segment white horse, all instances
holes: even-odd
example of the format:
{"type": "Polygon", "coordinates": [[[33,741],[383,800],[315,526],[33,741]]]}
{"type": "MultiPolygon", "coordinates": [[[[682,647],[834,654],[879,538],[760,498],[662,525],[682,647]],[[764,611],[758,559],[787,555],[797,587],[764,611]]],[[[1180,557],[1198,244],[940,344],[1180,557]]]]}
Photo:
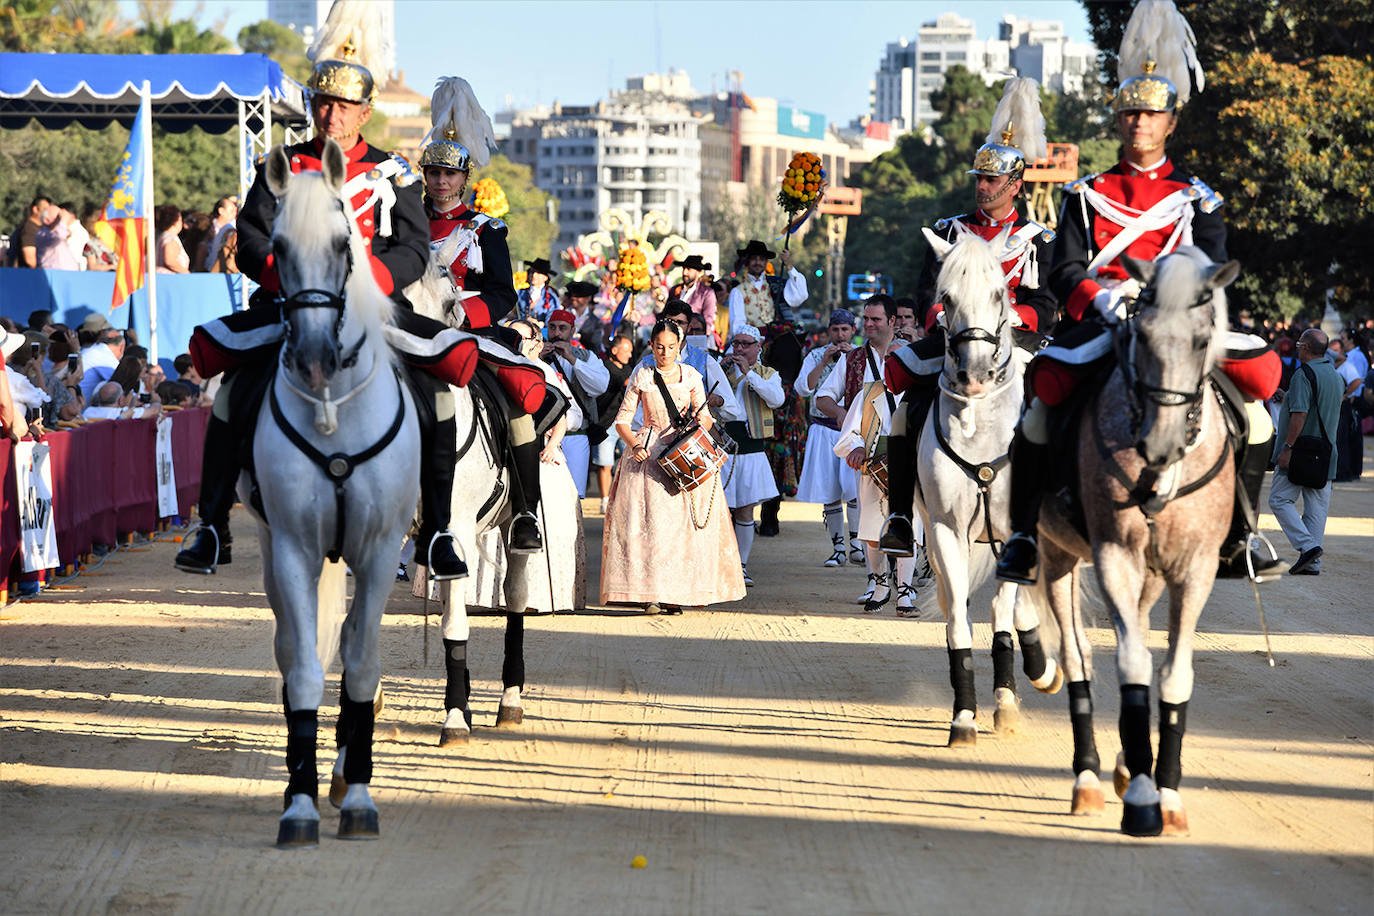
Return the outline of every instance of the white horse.
{"type": "MultiPolygon", "coordinates": [[[[469,389],[451,386],[458,443],[450,526],[471,567],[475,566],[485,534],[499,530],[501,543],[506,545],[513,516],[509,495],[514,482],[494,444],[502,419],[480,404],[469,389]]],[[[445,719],[440,735],[440,747],[466,743],[471,735],[470,684],[465,652],[471,629],[467,612],[469,580],[449,580],[439,584],[443,611],[441,627],[446,666],[445,719]]],[[[501,697],[496,720],[497,727],[513,727],[523,722],[522,692],[524,684],[524,613],[529,603],[530,575],[542,568],[543,560],[532,566],[530,555],[507,552],[502,586],[507,610],[501,697]]],[[[463,322],[462,295],[455,286],[448,268],[457,254],[459,233],[455,233],[431,255],[431,262],[423,277],[404,291],[418,313],[460,328],[463,322]]],[[[500,347],[494,341],[478,338],[479,348],[500,347]]],[[[547,532],[544,536],[545,550],[551,549],[547,532]]],[[[417,553],[417,562],[423,562],[423,555],[417,553]]]]}
{"type": "MultiPolygon", "coordinates": [[[[936,580],[939,604],[947,622],[946,637],[954,699],[949,746],[976,743],[976,694],[972,662],[972,639],[968,603],[972,586],[971,553],[975,541],[1003,542],[1009,535],[1010,473],[1008,451],[1023,402],[1023,363],[1011,337],[1016,318],[1010,307],[1005,275],[995,252],[1003,250],[1006,232],[990,243],[970,234],[952,245],[926,229],[926,236],[942,263],[937,282],[939,295],[945,305],[946,351],[938,399],[919,442],[917,503],[936,580]]],[[[1018,596],[1014,583],[999,583],[992,603],[995,728],[1002,733],[1014,732],[1020,717],[1014,674],[1013,625],[1020,640],[1024,672],[1038,690],[1054,694],[1062,685],[1061,669],[1043,651],[1034,607],[1018,596]]]]}
{"type": "MultiPolygon", "coordinates": [[[[342,192],[346,176],[345,156],[331,139],[325,143],[322,172],[293,175],[282,147],[274,147],[265,166],[267,185],[278,200],[272,244],[281,285],[286,334],[275,378],[257,420],[254,456],[264,515],[259,520],[266,592],[276,618],[275,655],[284,680],[283,698],[288,726],[286,810],[279,821],[278,846],[318,845],[316,737],[326,669],[337,652],[344,663],[339,733],[345,753],[339,837],[353,839],[378,837],[378,814],[369,792],[375,696],[380,683],[379,630],[384,607],[395,580],[396,552],[416,507],[419,477],[419,435],[416,411],[385,339],[393,308],[367,269],[367,253],[342,192]],[[354,575],[354,598],[345,615],[345,561],[354,575]]],[[[245,505],[249,505],[247,476],[238,485],[245,505]]]]}

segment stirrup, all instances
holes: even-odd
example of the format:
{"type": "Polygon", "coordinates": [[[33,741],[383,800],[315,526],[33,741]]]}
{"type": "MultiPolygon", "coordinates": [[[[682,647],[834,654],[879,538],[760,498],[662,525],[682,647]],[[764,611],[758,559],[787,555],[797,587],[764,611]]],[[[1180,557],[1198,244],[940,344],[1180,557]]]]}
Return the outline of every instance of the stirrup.
{"type": "Polygon", "coordinates": [[[998,580],[1029,586],[1036,584],[1039,564],[1038,544],[1033,536],[1019,532],[1014,532],[1005,543],[995,569],[995,575],[998,580]],[[1029,549],[1034,552],[1034,562],[1027,569],[1013,568],[1009,565],[1008,557],[1017,543],[1029,545],[1029,549]]]}
{"type": "Polygon", "coordinates": [[[1252,583],[1261,584],[1281,577],[1281,566],[1276,549],[1268,538],[1258,531],[1252,531],[1246,538],[1244,548],[1247,577],[1252,583]],[[1266,570],[1262,572],[1256,572],[1254,565],[1254,559],[1259,553],[1257,547],[1262,545],[1272,565],[1266,570]]]}
{"type": "Polygon", "coordinates": [[[539,528],[538,521],[534,513],[527,509],[515,515],[512,521],[511,533],[514,534],[514,528],[521,520],[528,519],[534,526],[535,533],[539,543],[534,547],[516,547],[513,543],[507,544],[507,552],[513,555],[533,555],[543,552],[545,546],[539,528]]]}
{"type": "Polygon", "coordinates": [[[459,549],[459,543],[456,536],[451,530],[446,529],[437,532],[433,535],[427,547],[425,572],[430,581],[442,581],[466,578],[469,574],[465,558],[459,549]],[[464,568],[460,574],[456,575],[439,576],[434,573],[433,560],[433,554],[435,545],[441,537],[447,537],[453,542],[454,550],[464,568]]]}
{"type": "MultiPolygon", "coordinates": [[[[196,532],[207,531],[214,536],[214,559],[210,561],[210,569],[203,570],[193,566],[182,566],[173,559],[173,564],[184,573],[200,573],[204,575],[214,575],[214,571],[220,568],[220,533],[211,525],[201,521],[201,526],[195,528],[196,532]]],[[[180,550],[178,555],[185,552],[180,550]]]]}

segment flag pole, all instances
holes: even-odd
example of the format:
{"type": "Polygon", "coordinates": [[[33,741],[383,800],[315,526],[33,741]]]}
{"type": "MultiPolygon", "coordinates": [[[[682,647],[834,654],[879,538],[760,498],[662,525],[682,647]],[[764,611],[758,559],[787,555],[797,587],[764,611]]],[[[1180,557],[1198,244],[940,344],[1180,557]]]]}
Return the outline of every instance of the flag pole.
{"type": "Polygon", "coordinates": [[[144,190],[143,211],[145,216],[147,243],[147,255],[145,260],[149,315],[149,340],[147,344],[150,363],[156,365],[158,361],[157,313],[156,294],[156,267],[158,252],[156,245],[157,230],[154,209],[151,97],[151,85],[149,80],[144,80],[142,86],[142,99],[141,104],[144,108],[142,123],[145,173],[143,177],[144,190]]]}

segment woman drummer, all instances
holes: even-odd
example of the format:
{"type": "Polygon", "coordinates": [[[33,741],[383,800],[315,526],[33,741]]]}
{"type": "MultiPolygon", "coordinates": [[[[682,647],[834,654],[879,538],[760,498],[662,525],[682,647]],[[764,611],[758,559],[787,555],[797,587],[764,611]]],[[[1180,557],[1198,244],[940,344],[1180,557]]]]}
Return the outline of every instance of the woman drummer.
{"type": "Polygon", "coordinates": [[[706,397],[701,375],[678,360],[684,332],[675,322],[659,320],[649,335],[654,365],[637,368],[630,378],[613,428],[626,446],[612,483],[603,539],[601,603],[643,604],[649,613],[737,600],[746,595],[740,560],[719,475],[688,492],[681,491],[657,462],[674,437],[673,422],[663,391],[679,416],[697,416],[702,428],[709,431],[714,420],[703,407],[706,397]],[[633,431],[631,420],[642,406],[643,426],[633,431]]]}

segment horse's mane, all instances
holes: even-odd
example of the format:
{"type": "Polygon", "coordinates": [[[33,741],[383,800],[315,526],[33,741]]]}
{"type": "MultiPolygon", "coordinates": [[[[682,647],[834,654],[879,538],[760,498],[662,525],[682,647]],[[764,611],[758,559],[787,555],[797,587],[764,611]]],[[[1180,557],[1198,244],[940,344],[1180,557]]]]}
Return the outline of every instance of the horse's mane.
{"type": "MultiPolygon", "coordinates": [[[[1185,311],[1195,303],[1203,282],[1202,272],[1214,264],[1204,252],[1193,246],[1181,246],[1172,255],[1158,260],[1156,272],[1151,284],[1154,288],[1154,301],[1161,314],[1185,311]]],[[[1212,290],[1213,329],[1210,358],[1214,358],[1223,352],[1228,328],[1227,305],[1224,289],[1219,287],[1212,290]]]]}
{"type": "Polygon", "coordinates": [[[989,292],[1005,297],[1006,282],[1002,267],[995,254],[993,245],[972,234],[966,234],[959,240],[945,257],[937,278],[937,285],[947,309],[989,301],[989,292]]]}
{"type": "MultiPolygon", "coordinates": [[[[333,236],[328,230],[333,223],[319,217],[338,207],[342,199],[329,189],[322,172],[302,172],[292,176],[279,206],[272,234],[290,238],[294,257],[302,259],[324,259],[333,257],[333,236]]],[[[369,338],[382,344],[381,350],[389,354],[391,348],[384,345],[382,327],[394,323],[394,303],[380,288],[371,270],[365,245],[347,202],[343,201],[353,265],[345,290],[349,320],[360,322],[369,338]]]]}

